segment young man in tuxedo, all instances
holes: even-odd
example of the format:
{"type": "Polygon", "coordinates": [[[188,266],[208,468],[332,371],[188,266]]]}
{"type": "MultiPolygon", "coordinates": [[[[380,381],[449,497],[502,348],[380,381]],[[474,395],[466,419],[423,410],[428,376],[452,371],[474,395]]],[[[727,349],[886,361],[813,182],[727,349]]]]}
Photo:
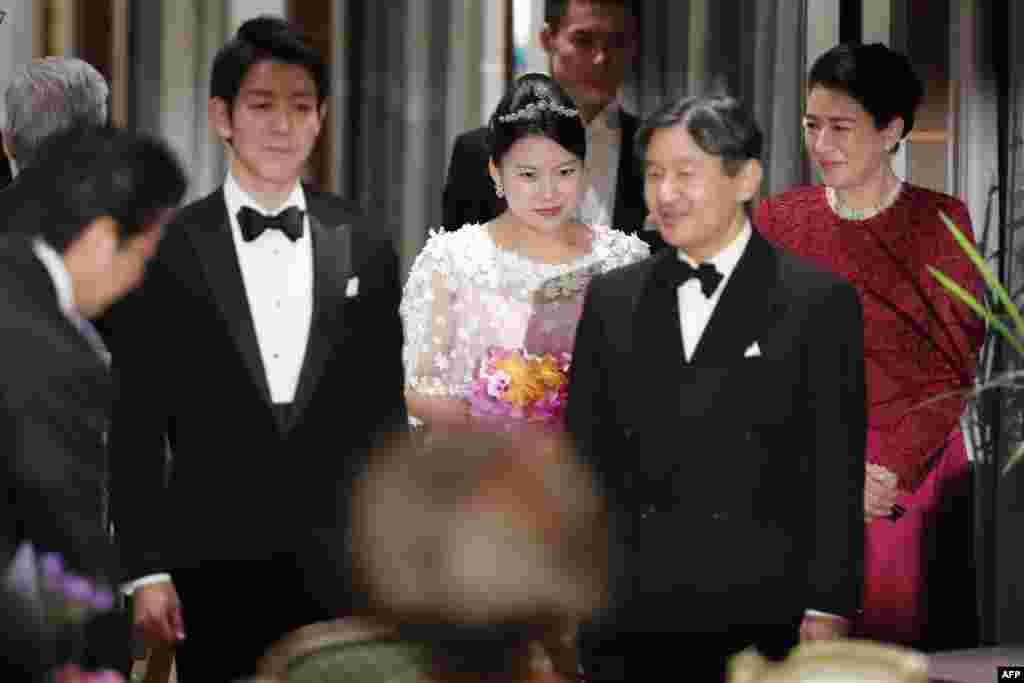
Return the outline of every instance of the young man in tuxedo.
{"type": "Polygon", "coordinates": [[[176,645],[178,669],[185,680],[225,681],[251,674],[264,648],[293,628],[347,611],[349,596],[344,568],[344,488],[377,433],[403,428],[407,419],[404,406],[398,263],[385,230],[366,224],[346,201],[302,186],[299,179],[325,119],[329,80],[323,59],[294,27],[280,18],[262,17],[246,21],[213,61],[209,110],[211,124],[228,148],[231,167],[222,187],[180,211],[172,238],[163,244],[125,326],[130,343],[123,343],[119,319],[115,363],[122,380],[112,428],[113,508],[125,565],[136,579],[132,585],[135,625],[152,645],[176,645]]]}
{"type": "Polygon", "coordinates": [[[861,308],[853,286],[769,244],[749,222],[744,206],[756,195],[761,178],[761,132],[739,103],[730,97],[701,97],[671,103],[652,116],[638,133],[638,152],[644,160],[646,197],[652,216],[671,249],[593,280],[577,334],[569,389],[568,426],[601,476],[617,514],[617,538],[623,550],[611,613],[582,639],[587,667],[594,680],[639,679],[650,663],[661,667],[674,636],[700,654],[679,662],[721,677],[728,655],[753,644],[769,655],[782,656],[799,638],[840,637],[859,604],[863,547],[862,495],[866,427],[861,308]]]}
{"type": "MultiPolygon", "coordinates": [[[[146,264],[155,251],[172,210],[182,200],[186,185],[183,168],[163,143],[139,134],[112,129],[84,128],[57,133],[38,149],[37,175],[13,188],[24,224],[0,238],[0,441],[0,571],[6,577],[24,576],[42,553],[59,553],[70,570],[109,583],[119,579],[110,540],[103,492],[107,481],[106,431],[112,409],[113,387],[102,341],[89,322],[141,283],[146,264]]],[[[87,632],[88,658],[101,657],[109,664],[120,656],[97,651],[97,632],[87,632]]],[[[103,643],[127,659],[127,628],[120,633],[121,644],[103,643]]],[[[33,604],[31,584],[21,584],[28,607],[33,604]]],[[[0,653],[0,660],[12,661],[26,653],[0,653]]]]}
{"type": "MultiPolygon", "coordinates": [[[[657,231],[643,229],[648,214],[643,199],[643,179],[632,153],[632,141],[638,126],[638,119],[622,109],[617,99],[628,68],[636,53],[637,23],[630,0],[545,0],[545,24],[539,37],[542,46],[549,58],[550,74],[574,100],[586,126],[587,138],[587,183],[579,211],[580,220],[588,224],[604,224],[628,232],[635,232],[655,249],[663,245],[657,231]]],[[[482,127],[459,135],[456,139],[443,193],[443,226],[453,231],[468,223],[485,223],[505,211],[505,201],[497,196],[487,170],[490,154],[487,127],[482,127]]]]}

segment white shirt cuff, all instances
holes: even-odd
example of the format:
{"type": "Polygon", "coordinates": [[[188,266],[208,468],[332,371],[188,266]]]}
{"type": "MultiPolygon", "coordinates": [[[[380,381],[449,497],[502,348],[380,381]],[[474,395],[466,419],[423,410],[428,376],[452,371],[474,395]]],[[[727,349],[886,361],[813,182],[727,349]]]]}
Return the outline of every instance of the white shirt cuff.
{"type": "Polygon", "coordinates": [[[167,573],[155,573],[140,578],[130,582],[127,582],[121,585],[121,591],[125,596],[130,596],[139,588],[156,583],[171,582],[171,576],[167,573]]]}
{"type": "Polygon", "coordinates": [[[810,616],[824,618],[836,619],[839,620],[848,621],[850,620],[846,617],[826,612],[824,612],[812,609],[805,609],[805,615],[810,616]]]}

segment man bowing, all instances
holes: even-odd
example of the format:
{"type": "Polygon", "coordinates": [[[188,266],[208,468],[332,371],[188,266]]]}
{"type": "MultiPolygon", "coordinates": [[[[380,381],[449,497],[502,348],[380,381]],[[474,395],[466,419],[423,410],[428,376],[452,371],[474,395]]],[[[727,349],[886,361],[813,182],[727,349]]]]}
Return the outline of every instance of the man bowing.
{"type": "Polygon", "coordinates": [[[844,635],[846,620],[859,606],[863,544],[862,498],[866,416],[860,304],[853,286],[768,243],[750,223],[744,206],[756,195],[761,179],[761,132],[736,99],[720,96],[687,98],[663,107],[640,128],[636,144],[645,169],[645,194],[650,212],[669,248],[642,262],[597,277],[591,285],[578,331],[570,379],[568,426],[601,476],[616,513],[616,533],[622,552],[610,613],[583,635],[583,659],[593,680],[639,679],[662,665],[670,636],[684,636],[709,676],[722,676],[728,655],[754,644],[767,655],[781,656],[797,641],[803,619],[806,632],[826,637],[844,635]]]}

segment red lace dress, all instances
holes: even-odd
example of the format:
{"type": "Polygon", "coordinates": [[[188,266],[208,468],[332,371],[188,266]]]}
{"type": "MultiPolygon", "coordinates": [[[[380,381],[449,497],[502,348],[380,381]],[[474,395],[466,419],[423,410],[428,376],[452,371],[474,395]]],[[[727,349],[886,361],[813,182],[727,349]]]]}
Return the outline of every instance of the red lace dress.
{"type": "Polygon", "coordinates": [[[973,266],[938,216],[941,210],[969,237],[973,234],[965,205],[953,197],[905,184],[893,204],[868,220],[841,219],[829,205],[824,186],[802,187],[765,200],[756,211],[755,224],[767,238],[849,279],[860,292],[865,317],[865,351],[869,426],[867,459],[898,474],[907,514],[896,522],[885,519],[870,522],[866,529],[865,588],[863,611],[855,627],[856,635],[893,642],[919,643],[926,635],[924,542],[937,517],[938,501],[966,480],[968,464],[959,422],[965,406],[963,396],[937,397],[974,385],[977,355],[985,335],[982,321],[943,289],[925,267],[934,266],[972,292],[980,292],[980,281],[973,266]]]}

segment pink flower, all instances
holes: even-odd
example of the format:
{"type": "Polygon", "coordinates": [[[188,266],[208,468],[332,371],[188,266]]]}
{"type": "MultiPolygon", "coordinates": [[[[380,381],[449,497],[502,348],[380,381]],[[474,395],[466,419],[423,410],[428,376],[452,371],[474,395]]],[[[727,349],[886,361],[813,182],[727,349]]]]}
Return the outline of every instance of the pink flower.
{"type": "Polygon", "coordinates": [[[512,380],[509,375],[502,371],[496,371],[494,374],[486,377],[486,390],[488,395],[494,398],[500,399],[508,389],[512,380]]]}

